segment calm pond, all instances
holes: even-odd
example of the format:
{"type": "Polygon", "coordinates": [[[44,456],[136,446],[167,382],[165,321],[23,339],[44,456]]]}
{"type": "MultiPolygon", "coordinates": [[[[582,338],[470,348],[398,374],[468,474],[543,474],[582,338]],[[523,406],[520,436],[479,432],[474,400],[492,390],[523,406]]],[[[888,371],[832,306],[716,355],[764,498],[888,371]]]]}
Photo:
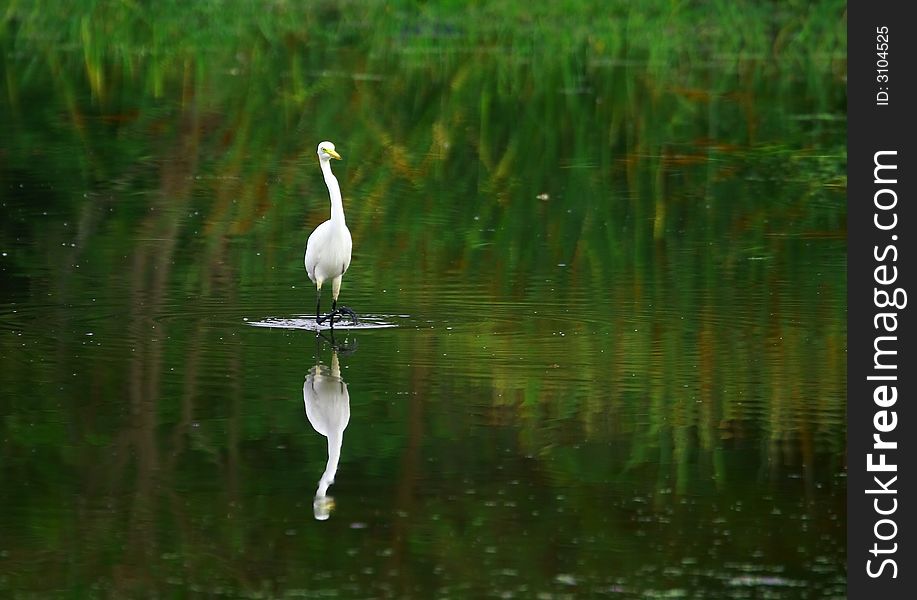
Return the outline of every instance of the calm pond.
{"type": "Polygon", "coordinates": [[[846,182],[845,24],[835,2],[821,6],[826,22],[803,28],[790,14],[774,17],[766,51],[717,33],[732,28],[666,20],[669,36],[642,37],[653,23],[591,9],[577,27],[542,16],[502,27],[491,14],[412,17],[368,1],[300,13],[295,3],[277,2],[262,10],[200,8],[184,17],[170,3],[149,17],[105,2],[73,21],[19,6],[0,19],[0,417],[0,596],[37,597],[646,598],[841,598],[845,596],[846,182]],[[343,160],[334,162],[354,247],[340,301],[360,314],[362,327],[315,336],[315,291],[302,266],[306,238],[330,211],[315,150],[321,140],[333,140],[343,160]],[[836,30],[839,37],[815,49],[807,34],[836,30]],[[775,66],[805,42],[810,53],[775,66]]]}

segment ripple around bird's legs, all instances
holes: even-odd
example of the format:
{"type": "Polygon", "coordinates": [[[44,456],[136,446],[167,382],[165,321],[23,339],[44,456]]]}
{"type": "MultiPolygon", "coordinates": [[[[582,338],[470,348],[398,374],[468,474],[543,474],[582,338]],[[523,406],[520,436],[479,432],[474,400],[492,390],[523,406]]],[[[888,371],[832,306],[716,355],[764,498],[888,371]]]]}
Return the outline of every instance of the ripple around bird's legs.
{"type": "Polygon", "coordinates": [[[342,323],[346,317],[349,318],[351,326],[356,326],[359,324],[359,320],[353,310],[344,306],[335,308],[329,313],[316,319],[317,324],[322,325],[327,321],[331,327],[332,326],[337,323],[342,323]]]}
{"type": "MultiPolygon", "coordinates": [[[[247,324],[254,327],[281,329],[299,329],[313,331],[322,331],[332,329],[330,321],[326,319],[323,323],[317,323],[315,317],[302,315],[289,317],[268,317],[255,321],[246,320],[247,324]]],[[[405,317],[401,315],[363,315],[359,321],[352,321],[335,322],[333,329],[345,330],[359,330],[393,328],[399,325],[392,320],[405,317]]]]}

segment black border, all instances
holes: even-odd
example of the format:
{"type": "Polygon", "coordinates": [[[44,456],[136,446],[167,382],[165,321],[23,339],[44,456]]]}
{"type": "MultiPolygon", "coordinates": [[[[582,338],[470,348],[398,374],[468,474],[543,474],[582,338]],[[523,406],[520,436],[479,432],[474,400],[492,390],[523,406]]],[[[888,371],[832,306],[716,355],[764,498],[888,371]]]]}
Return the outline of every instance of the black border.
{"type": "MultiPolygon", "coordinates": [[[[911,85],[917,61],[914,40],[917,21],[908,18],[905,2],[861,2],[848,2],[848,354],[848,443],[847,538],[848,598],[912,598],[917,594],[913,546],[912,496],[904,490],[913,482],[910,465],[915,451],[908,434],[915,431],[910,404],[915,400],[913,378],[917,378],[910,302],[900,310],[877,308],[874,301],[875,283],[875,269],[883,264],[897,266],[897,281],[884,289],[899,287],[908,292],[914,291],[912,239],[917,234],[912,177],[913,149],[909,146],[917,104],[911,85]],[[897,355],[886,355],[886,363],[897,362],[897,370],[885,369],[882,374],[896,374],[897,402],[886,410],[896,411],[897,427],[882,437],[899,442],[897,450],[886,451],[887,462],[897,464],[897,479],[891,486],[897,493],[879,496],[866,492],[877,487],[872,477],[878,475],[887,483],[888,474],[867,472],[867,456],[873,450],[874,418],[880,408],[872,396],[879,382],[866,379],[878,373],[874,366],[876,336],[897,334],[896,342],[884,341],[885,348],[897,350],[897,355]],[[896,553],[876,556],[869,553],[876,541],[873,529],[881,515],[877,515],[872,501],[881,497],[880,508],[888,509],[896,497],[898,506],[891,516],[897,527],[895,538],[881,544],[897,543],[896,553]],[[881,189],[893,187],[898,199],[894,210],[898,219],[896,228],[885,232],[875,226],[874,194],[881,189]],[[894,184],[876,184],[874,176],[874,155],[880,151],[897,151],[896,155],[883,155],[883,160],[895,160],[897,176],[894,184]],[[888,27],[888,82],[879,82],[877,43],[877,28],[888,27]],[[893,334],[873,327],[876,313],[897,311],[897,331],[893,334]],[[867,559],[877,571],[883,557],[895,560],[898,576],[894,578],[889,564],[876,579],[866,574],[867,559]],[[887,252],[883,260],[877,260],[888,245],[895,245],[898,260],[893,261],[894,252],[887,252]],[[877,95],[881,90],[888,93],[888,105],[879,105],[877,95]]],[[[882,533],[890,533],[894,528],[885,522],[882,533]]],[[[881,197],[886,200],[894,197],[885,192],[881,197]]]]}

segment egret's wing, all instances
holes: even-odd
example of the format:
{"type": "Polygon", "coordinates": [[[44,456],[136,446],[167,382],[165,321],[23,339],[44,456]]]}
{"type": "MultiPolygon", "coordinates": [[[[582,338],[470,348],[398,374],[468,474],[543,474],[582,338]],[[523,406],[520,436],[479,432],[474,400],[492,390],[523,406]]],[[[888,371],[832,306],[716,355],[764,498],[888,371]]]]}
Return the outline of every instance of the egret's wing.
{"type": "Polygon", "coordinates": [[[342,273],[347,271],[350,265],[352,256],[352,238],[349,229],[345,227],[344,230],[345,237],[344,238],[344,253],[345,259],[343,263],[343,269],[342,273]]]}
{"type": "Polygon", "coordinates": [[[321,241],[325,238],[330,227],[330,221],[325,221],[314,230],[309,237],[307,243],[304,261],[305,268],[311,281],[316,282],[315,269],[321,260],[323,247],[321,241]]]}

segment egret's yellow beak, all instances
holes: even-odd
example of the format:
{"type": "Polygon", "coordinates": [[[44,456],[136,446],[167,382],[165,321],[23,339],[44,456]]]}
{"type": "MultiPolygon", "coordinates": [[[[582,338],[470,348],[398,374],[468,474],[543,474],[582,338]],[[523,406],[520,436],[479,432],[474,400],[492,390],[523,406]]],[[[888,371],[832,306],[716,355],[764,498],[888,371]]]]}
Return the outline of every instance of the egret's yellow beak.
{"type": "Polygon", "coordinates": [[[338,160],[341,160],[342,158],[336,151],[332,149],[324,148],[323,151],[331,157],[338,160]]]}

